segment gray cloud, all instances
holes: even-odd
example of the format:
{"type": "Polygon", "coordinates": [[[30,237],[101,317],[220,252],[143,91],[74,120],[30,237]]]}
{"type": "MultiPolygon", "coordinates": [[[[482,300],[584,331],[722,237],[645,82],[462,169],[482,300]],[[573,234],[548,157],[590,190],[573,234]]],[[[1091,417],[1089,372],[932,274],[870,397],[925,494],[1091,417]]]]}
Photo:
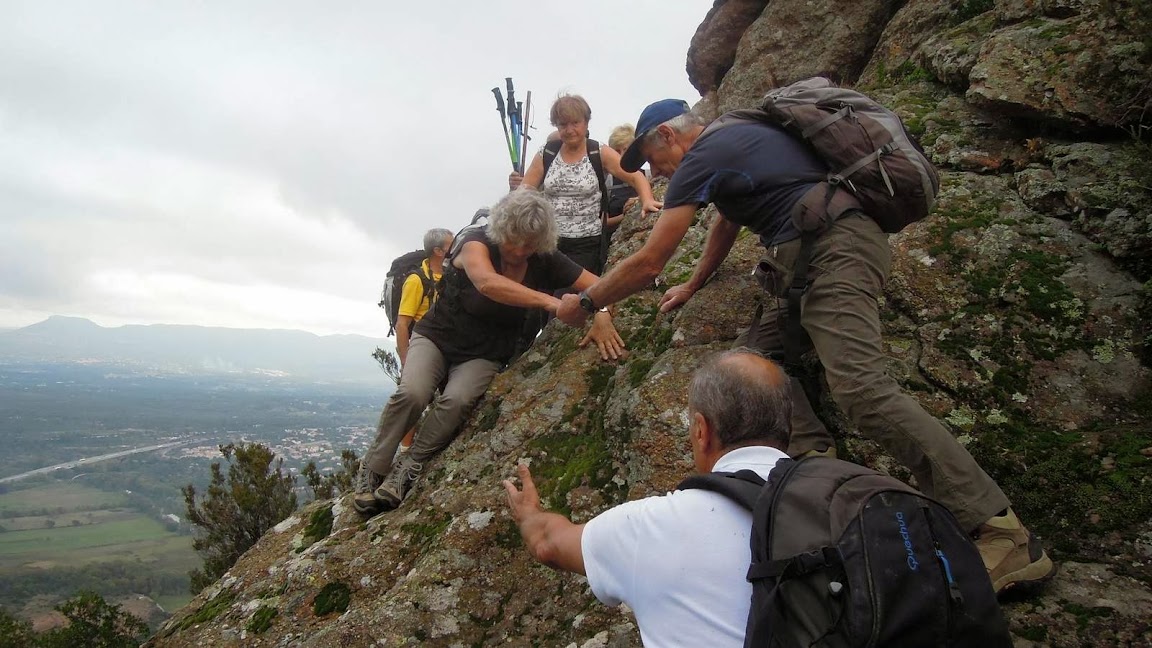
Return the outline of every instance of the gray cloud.
{"type": "Polygon", "coordinates": [[[310,3],[17,2],[0,25],[0,244],[0,326],[26,322],[33,313],[67,312],[113,323],[190,317],[200,324],[260,323],[260,308],[230,312],[240,295],[279,294],[317,302],[306,322],[266,304],[263,325],[370,333],[382,326],[374,295],[392,256],[417,246],[422,231],[433,226],[462,227],[476,207],[499,198],[509,166],[490,88],[513,74],[520,96],[533,89],[539,136],[547,132],[546,107],[560,90],[581,91],[593,105],[593,137],[634,116],[652,99],[691,93],[683,68],[687,43],[711,2],[596,2],[350,3],[324,7],[310,3]]]}

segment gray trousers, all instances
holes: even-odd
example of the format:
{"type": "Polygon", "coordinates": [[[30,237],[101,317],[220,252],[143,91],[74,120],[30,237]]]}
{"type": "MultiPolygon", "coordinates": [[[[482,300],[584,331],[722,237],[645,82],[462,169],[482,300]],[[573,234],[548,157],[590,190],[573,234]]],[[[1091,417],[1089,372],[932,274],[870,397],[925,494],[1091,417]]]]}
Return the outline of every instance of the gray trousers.
{"type": "Polygon", "coordinates": [[[365,462],[372,471],[380,475],[388,475],[397,448],[405,433],[416,423],[424,409],[431,404],[422,424],[416,433],[409,455],[416,463],[424,463],[452,441],[461,422],[498,372],[501,363],[484,359],[474,359],[450,366],[434,342],[415,333],[411,339],[401,380],[380,415],[375,440],[365,455],[365,462]],[[439,394],[434,393],[446,376],[448,380],[439,394]]]}
{"type": "MultiPolygon", "coordinates": [[[[833,399],[865,436],[875,441],[913,473],[922,491],[947,505],[965,529],[974,529],[1010,505],[1006,495],[947,429],[901,389],[886,372],[878,301],[891,268],[891,252],[886,235],[873,220],[861,213],[851,214],[840,220],[815,242],[809,272],[812,282],[801,302],[801,324],[822,363],[833,399]]],[[[832,437],[815,415],[798,381],[792,378],[794,399],[793,430],[788,452],[792,456],[834,445],[832,437]]],[[[786,300],[768,298],[755,338],[758,349],[769,354],[783,349],[780,315],[787,309],[786,300]]],[[[763,261],[773,267],[777,287],[789,285],[801,242],[795,240],[771,247],[763,261]]],[[[747,338],[747,330],[735,343],[740,347],[747,338]]]]}

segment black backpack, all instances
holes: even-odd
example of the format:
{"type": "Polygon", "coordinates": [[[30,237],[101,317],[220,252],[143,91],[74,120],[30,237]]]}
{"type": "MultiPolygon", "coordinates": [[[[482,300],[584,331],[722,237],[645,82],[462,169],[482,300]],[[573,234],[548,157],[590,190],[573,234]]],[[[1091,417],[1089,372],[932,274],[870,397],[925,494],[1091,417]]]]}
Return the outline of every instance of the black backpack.
{"type": "Polygon", "coordinates": [[[691,476],[679,485],[680,489],[699,488],[723,494],[752,511],[751,562],[747,577],[753,589],[744,646],[749,647],[951,647],[1008,648],[1013,645],[985,568],[972,540],[946,508],[900,481],[855,464],[828,458],[812,458],[799,461],[781,460],[771,472],[767,484],[752,470],[691,476]]]}
{"type": "MultiPolygon", "coordinates": [[[[595,140],[587,138],[587,155],[597,177],[601,194],[601,214],[608,213],[609,193],[606,183],[606,178],[600,154],[600,144],[595,140]]],[[[563,143],[559,139],[546,144],[542,152],[543,172],[541,184],[546,177],[551,165],[558,154],[563,143]]]]}
{"type": "Polygon", "coordinates": [[[430,307],[434,303],[436,296],[435,284],[432,278],[424,273],[422,264],[428,257],[424,250],[415,250],[394,259],[386,275],[386,279],[378,306],[385,309],[389,324],[389,330],[386,337],[394,336],[402,294],[403,286],[408,276],[414,274],[419,277],[422,284],[423,294],[422,301],[426,299],[430,307]]]}

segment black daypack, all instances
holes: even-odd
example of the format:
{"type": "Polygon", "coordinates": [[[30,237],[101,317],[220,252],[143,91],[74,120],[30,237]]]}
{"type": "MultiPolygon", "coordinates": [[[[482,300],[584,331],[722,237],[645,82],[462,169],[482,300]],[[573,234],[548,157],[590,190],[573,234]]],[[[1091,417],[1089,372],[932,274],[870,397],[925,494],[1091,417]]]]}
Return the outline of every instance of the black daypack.
{"type": "Polygon", "coordinates": [[[754,585],[744,645],[748,647],[956,647],[1007,648],[1013,645],[983,563],[969,536],[946,508],[900,481],[852,463],[822,457],[795,461],[782,459],[771,472],[767,484],[752,470],[692,476],[680,483],[679,489],[698,488],[720,493],[752,511],[751,560],[747,578],[754,585]]]}
{"type": "MultiPolygon", "coordinates": [[[[595,140],[588,138],[587,143],[587,156],[596,174],[601,194],[601,214],[607,213],[608,209],[609,195],[604,168],[600,155],[600,144],[595,140]]],[[[562,146],[563,142],[559,140],[554,140],[546,144],[542,152],[543,172],[541,179],[541,185],[546,177],[551,166],[562,146]]]]}
{"type": "MultiPolygon", "coordinates": [[[[597,178],[601,195],[600,210],[601,228],[599,257],[601,268],[606,261],[611,233],[608,228],[607,220],[609,212],[610,193],[607,185],[605,172],[600,154],[600,144],[595,140],[589,138],[586,140],[587,146],[587,155],[597,178]]],[[[559,139],[546,143],[542,153],[543,169],[541,184],[546,177],[549,169],[560,150],[563,143],[559,139]]]]}
{"type": "Polygon", "coordinates": [[[423,294],[422,301],[426,299],[430,307],[434,303],[436,295],[435,284],[431,276],[426,275],[423,270],[422,264],[428,257],[424,250],[415,250],[394,259],[386,275],[386,279],[378,306],[385,309],[389,324],[388,338],[395,334],[395,327],[399,316],[398,311],[402,296],[403,286],[408,276],[414,274],[419,277],[422,284],[423,294]]]}

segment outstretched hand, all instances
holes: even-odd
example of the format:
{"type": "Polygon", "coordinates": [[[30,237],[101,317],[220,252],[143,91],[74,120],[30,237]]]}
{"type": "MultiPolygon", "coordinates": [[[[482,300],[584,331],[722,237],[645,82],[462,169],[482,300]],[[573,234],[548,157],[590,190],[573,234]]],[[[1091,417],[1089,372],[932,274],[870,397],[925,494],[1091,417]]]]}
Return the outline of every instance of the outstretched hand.
{"type": "Polygon", "coordinates": [[[509,510],[514,521],[519,525],[530,515],[541,511],[539,494],[533,480],[528,466],[524,464],[518,464],[517,469],[523,489],[518,489],[511,479],[504,480],[503,485],[506,491],[509,510]]]}
{"type": "Polygon", "coordinates": [[[659,312],[666,313],[681,306],[689,300],[694,295],[695,291],[686,284],[682,284],[671,287],[667,290],[661,298],[659,302],[659,312]]]}
{"type": "Polygon", "coordinates": [[[593,323],[588,332],[579,342],[579,346],[583,348],[590,342],[595,342],[599,351],[602,360],[616,360],[622,357],[624,352],[624,342],[615,328],[609,313],[597,313],[593,319],[593,323]]]}

